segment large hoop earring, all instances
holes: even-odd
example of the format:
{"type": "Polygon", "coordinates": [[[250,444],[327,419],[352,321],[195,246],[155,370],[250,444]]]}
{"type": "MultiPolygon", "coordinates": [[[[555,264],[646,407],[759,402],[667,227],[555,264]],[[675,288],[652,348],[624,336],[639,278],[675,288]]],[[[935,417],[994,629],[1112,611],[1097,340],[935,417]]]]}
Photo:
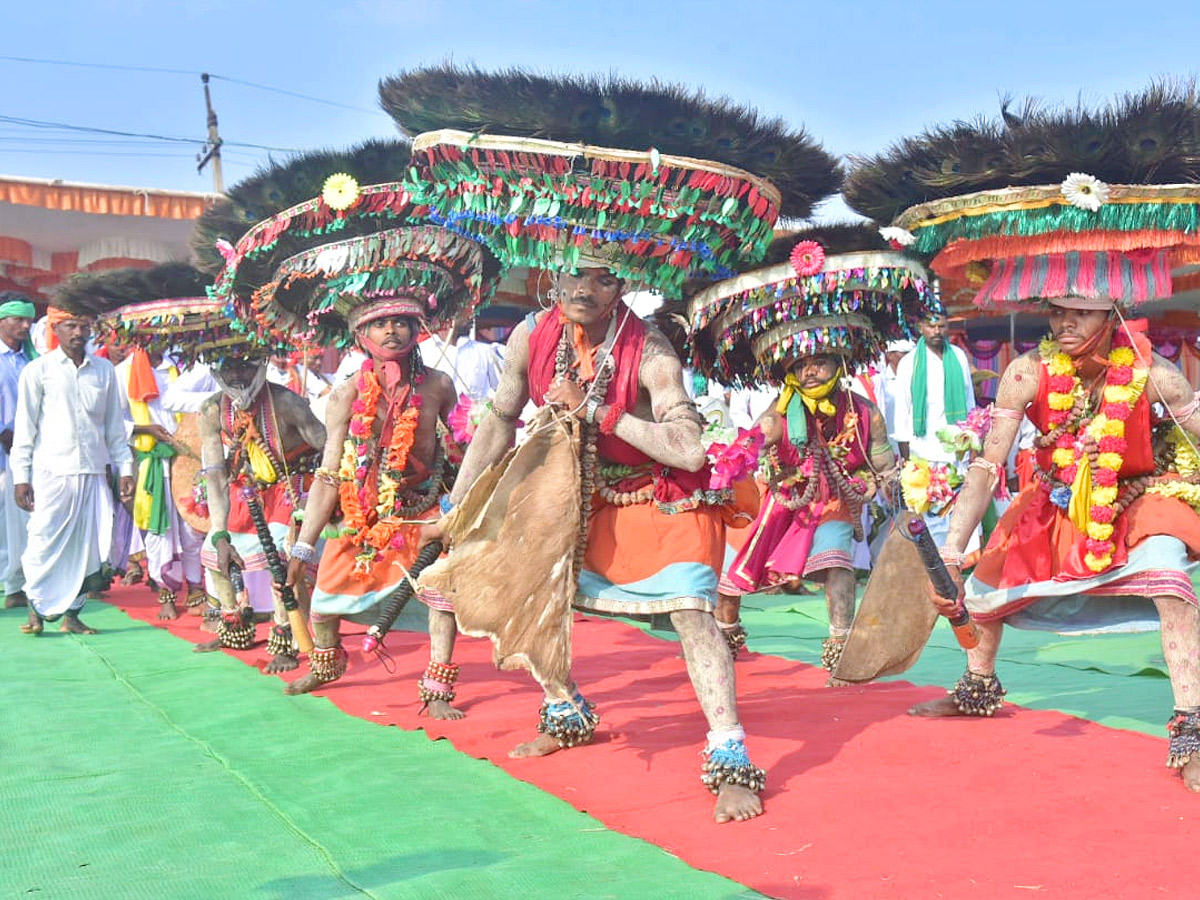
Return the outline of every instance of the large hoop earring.
{"type": "Polygon", "coordinates": [[[541,288],[542,278],[548,274],[543,271],[539,273],[535,297],[539,307],[544,311],[548,311],[555,305],[556,299],[556,293],[551,280],[551,285],[543,295],[541,288]]]}

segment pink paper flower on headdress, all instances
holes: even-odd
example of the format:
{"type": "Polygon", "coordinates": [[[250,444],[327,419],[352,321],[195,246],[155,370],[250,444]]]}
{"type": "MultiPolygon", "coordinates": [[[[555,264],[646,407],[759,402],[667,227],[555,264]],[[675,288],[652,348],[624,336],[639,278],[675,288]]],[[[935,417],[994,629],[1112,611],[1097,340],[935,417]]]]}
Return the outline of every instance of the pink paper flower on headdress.
{"type": "Polygon", "coordinates": [[[226,239],[218,239],[215,243],[215,248],[227,263],[232,261],[236,255],[235,247],[226,239]]]}
{"type": "Polygon", "coordinates": [[[711,470],[709,490],[724,490],[740,479],[752,473],[757,469],[760,451],[765,439],[760,427],[756,426],[750,430],[739,429],[738,437],[729,445],[714,444],[710,446],[711,470]]]}
{"type": "Polygon", "coordinates": [[[823,268],[826,256],[823,247],[815,241],[807,240],[798,243],[793,249],[790,255],[790,262],[797,275],[807,277],[819,273],[823,268]]]}

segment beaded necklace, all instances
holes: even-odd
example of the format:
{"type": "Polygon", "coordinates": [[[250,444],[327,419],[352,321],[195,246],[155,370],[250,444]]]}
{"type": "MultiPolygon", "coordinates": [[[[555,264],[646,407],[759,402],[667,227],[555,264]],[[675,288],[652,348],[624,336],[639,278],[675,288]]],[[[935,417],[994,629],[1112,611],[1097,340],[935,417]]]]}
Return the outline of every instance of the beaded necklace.
{"type": "Polygon", "coordinates": [[[797,466],[785,466],[780,459],[777,446],[772,446],[767,453],[769,488],[781,504],[793,510],[802,508],[814,502],[823,474],[832,488],[835,496],[843,498],[852,508],[863,503],[874,477],[867,475],[851,474],[844,466],[853,442],[858,436],[858,414],[851,404],[846,410],[842,427],[836,436],[826,442],[819,428],[798,450],[803,454],[797,466]]]}
{"type": "MultiPolygon", "coordinates": [[[[581,478],[580,489],[582,512],[575,553],[575,566],[577,572],[581,570],[593,511],[593,501],[596,490],[598,470],[598,449],[599,423],[584,423],[581,428],[581,445],[580,460],[581,478]]],[[[555,362],[555,379],[572,381],[603,401],[615,372],[615,364],[610,354],[605,354],[596,369],[596,374],[589,387],[588,382],[580,379],[577,369],[573,364],[575,354],[570,327],[564,327],[556,349],[555,362]]],[[[611,342],[606,339],[597,352],[602,352],[605,345],[611,346],[611,342]]],[[[613,336],[612,327],[609,336],[613,336]]]]}

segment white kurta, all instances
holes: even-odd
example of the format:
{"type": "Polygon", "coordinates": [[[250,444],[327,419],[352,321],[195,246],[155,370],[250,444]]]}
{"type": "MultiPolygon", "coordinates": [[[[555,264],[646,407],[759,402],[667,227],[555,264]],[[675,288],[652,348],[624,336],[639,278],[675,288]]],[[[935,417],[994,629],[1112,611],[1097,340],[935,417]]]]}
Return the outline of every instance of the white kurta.
{"type": "Polygon", "coordinates": [[[104,472],[110,463],[121,476],[132,476],[132,454],[126,442],[119,387],[111,363],[88,354],[78,368],[59,348],[31,362],[21,374],[11,464],[13,482],[32,484],[35,505],[29,521],[28,542],[22,558],[28,601],[39,614],[50,619],[82,606],[85,598],[81,595],[86,577],[98,573],[110,547],[112,526],[112,494],[104,472]]]}
{"type": "MultiPolygon", "coordinates": [[[[17,593],[23,589],[24,579],[20,561],[26,542],[29,515],[16,505],[6,451],[0,446],[0,590],[5,594],[17,593]]],[[[0,431],[10,431],[14,428],[20,373],[30,360],[21,346],[14,350],[0,341],[0,431]]]]}
{"type": "MultiPolygon", "coordinates": [[[[925,436],[916,436],[913,431],[912,383],[916,350],[903,356],[898,365],[894,381],[895,399],[894,437],[897,442],[909,444],[909,454],[929,461],[954,462],[954,454],[945,450],[935,433],[947,424],[944,403],[944,380],[942,359],[931,351],[927,353],[927,411],[925,436]]],[[[976,404],[969,360],[963,350],[947,342],[945,352],[954,353],[959,362],[964,382],[966,410],[970,411],[976,404]]]]}
{"type": "Polygon", "coordinates": [[[204,402],[221,391],[207,364],[197,362],[188,369],[181,372],[177,378],[170,383],[161,397],[163,409],[173,413],[194,413],[199,411],[204,402]]]}
{"type": "MultiPolygon", "coordinates": [[[[898,364],[894,384],[895,392],[895,428],[894,437],[897,442],[908,444],[910,457],[919,457],[928,461],[954,463],[955,455],[944,448],[937,436],[937,431],[947,425],[944,398],[943,360],[931,351],[927,353],[927,410],[925,435],[919,437],[913,433],[913,416],[912,383],[916,354],[915,350],[904,356],[898,364]]],[[[963,350],[947,341],[943,352],[956,354],[964,381],[966,411],[973,409],[976,402],[969,360],[963,350]]],[[[925,519],[931,535],[939,547],[943,545],[949,532],[950,516],[925,515],[925,519]]],[[[978,547],[980,531],[977,527],[965,549],[969,553],[978,547]]]]}

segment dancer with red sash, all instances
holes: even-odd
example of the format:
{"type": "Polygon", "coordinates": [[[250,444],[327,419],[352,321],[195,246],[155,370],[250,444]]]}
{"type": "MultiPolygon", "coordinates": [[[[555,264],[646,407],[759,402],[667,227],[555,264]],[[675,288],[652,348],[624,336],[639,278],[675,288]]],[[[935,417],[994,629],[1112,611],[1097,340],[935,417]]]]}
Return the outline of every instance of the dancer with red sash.
{"type": "MultiPolygon", "coordinates": [[[[1042,163],[1028,159],[995,175],[1012,179],[1009,188],[956,195],[977,182],[948,179],[936,191],[899,189],[889,173],[919,149],[924,164],[949,149],[943,132],[903,142],[884,158],[867,161],[851,180],[850,202],[862,211],[892,210],[899,201],[915,204],[897,216],[891,230],[929,254],[946,296],[970,296],[983,309],[1047,312],[1050,334],[1037,349],[1015,359],[1003,373],[983,454],[971,462],[941,555],[958,583],[967,538],[981,520],[1025,416],[1042,432],[1035,440],[1035,475],[1000,520],[962,593],[982,635],[978,646],[967,651],[967,670],[946,697],[912,708],[921,716],[991,715],[1002,707],[1004,692],[995,670],[1003,625],[1068,633],[1159,626],[1175,709],[1168,723],[1168,766],[1181,770],[1187,788],[1200,792],[1200,620],[1190,573],[1200,555],[1200,461],[1194,439],[1200,435],[1200,400],[1180,371],[1153,351],[1140,323],[1124,315],[1144,302],[1172,296],[1172,270],[1200,252],[1200,228],[1179,214],[1200,202],[1200,172],[1159,145],[1151,163],[1125,156],[1125,184],[1110,184],[1086,173],[1087,157],[1042,163]],[[1189,183],[1155,184],[1143,180],[1181,163],[1189,183]]],[[[1196,98],[1157,88],[1104,110],[1109,139],[1133,149],[1159,104],[1174,123],[1187,116],[1188,127],[1200,127],[1196,98]]],[[[1095,112],[1044,115],[995,133],[1020,145],[1026,126],[1057,147],[1077,148],[1094,141],[1095,112]]],[[[995,158],[1013,161],[1022,155],[1000,148],[995,158]]],[[[1123,172],[1119,161],[1108,169],[1108,178],[1123,172]]],[[[958,129],[956,142],[972,138],[958,129]]]]}

